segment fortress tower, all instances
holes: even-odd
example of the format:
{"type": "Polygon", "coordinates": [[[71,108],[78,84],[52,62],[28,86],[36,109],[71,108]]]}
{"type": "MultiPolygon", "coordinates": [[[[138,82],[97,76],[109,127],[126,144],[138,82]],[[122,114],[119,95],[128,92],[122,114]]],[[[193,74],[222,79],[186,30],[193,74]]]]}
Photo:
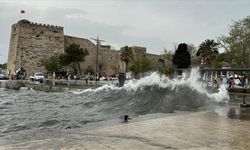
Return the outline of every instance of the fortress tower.
{"type": "Polygon", "coordinates": [[[64,53],[64,36],[63,27],[56,26],[50,25],[33,23],[27,20],[21,20],[12,25],[9,49],[8,60],[7,70],[11,71],[11,73],[22,67],[26,70],[28,75],[32,74],[39,71],[44,72],[45,70],[40,63],[42,58],[44,58],[55,54],[56,53],[64,53]]]}
{"type": "MultiPolygon", "coordinates": [[[[22,68],[26,70],[28,77],[36,72],[46,72],[45,68],[41,64],[41,60],[44,58],[48,58],[53,55],[58,54],[64,53],[64,49],[73,43],[80,45],[81,48],[88,50],[89,54],[85,59],[85,61],[81,63],[81,67],[84,72],[85,67],[86,68],[90,67],[94,69],[96,68],[97,50],[96,44],[95,44],[88,39],[64,35],[63,27],[43,24],[39,24],[31,22],[27,20],[21,20],[12,25],[7,66],[7,70],[12,73],[18,69],[22,68]]],[[[124,72],[125,68],[124,62],[120,59],[121,51],[111,50],[111,45],[100,45],[98,54],[99,70],[98,68],[100,74],[106,76],[116,75],[121,72],[124,72]]],[[[133,46],[132,49],[134,54],[136,58],[143,57],[147,57],[151,62],[155,66],[157,66],[159,55],[155,55],[146,53],[146,48],[144,47],[133,46]]]]}

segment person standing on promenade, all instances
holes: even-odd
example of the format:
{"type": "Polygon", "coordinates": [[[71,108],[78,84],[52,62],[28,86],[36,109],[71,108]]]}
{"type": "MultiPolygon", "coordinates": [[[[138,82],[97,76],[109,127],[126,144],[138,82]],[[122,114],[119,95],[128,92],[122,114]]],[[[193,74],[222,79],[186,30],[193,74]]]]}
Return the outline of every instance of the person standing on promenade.
{"type": "Polygon", "coordinates": [[[88,84],[88,80],[89,76],[88,73],[85,78],[86,84],[88,84]]]}

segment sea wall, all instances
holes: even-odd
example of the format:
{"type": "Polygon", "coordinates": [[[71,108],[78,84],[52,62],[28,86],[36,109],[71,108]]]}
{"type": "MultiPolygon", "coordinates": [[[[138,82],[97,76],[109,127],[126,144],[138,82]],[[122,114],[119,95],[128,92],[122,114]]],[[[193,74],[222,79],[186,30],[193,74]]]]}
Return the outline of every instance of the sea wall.
{"type": "Polygon", "coordinates": [[[8,80],[5,84],[5,88],[10,89],[18,90],[22,87],[25,87],[25,82],[27,81],[23,80],[8,80]]]}
{"type": "Polygon", "coordinates": [[[39,84],[31,83],[27,83],[24,85],[30,89],[41,91],[48,92],[62,92],[66,90],[66,88],[54,86],[53,85],[39,84]]]}
{"type": "Polygon", "coordinates": [[[63,92],[75,89],[81,89],[96,88],[101,86],[102,84],[95,83],[89,84],[85,84],[84,82],[76,81],[73,80],[68,82],[66,81],[56,81],[53,83],[50,81],[45,83],[29,82],[25,83],[25,85],[27,88],[39,91],[50,92],[63,92]]]}
{"type": "Polygon", "coordinates": [[[34,82],[27,80],[10,80],[6,81],[6,80],[4,81],[0,81],[0,87],[3,88],[18,90],[20,90],[21,87],[26,87],[29,89],[30,89],[47,92],[62,92],[71,90],[76,89],[86,89],[91,88],[93,89],[101,86],[105,83],[100,83],[90,82],[87,84],[86,85],[85,81],[79,81],[73,80],[69,81],[63,80],[57,80],[53,82],[49,80],[47,80],[42,83],[41,83],[38,81],[34,82]]]}

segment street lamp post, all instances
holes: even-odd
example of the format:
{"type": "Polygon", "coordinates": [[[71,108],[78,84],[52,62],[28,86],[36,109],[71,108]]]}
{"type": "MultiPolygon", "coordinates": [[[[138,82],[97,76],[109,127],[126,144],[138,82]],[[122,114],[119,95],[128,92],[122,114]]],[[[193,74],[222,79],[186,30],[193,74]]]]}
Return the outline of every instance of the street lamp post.
{"type": "Polygon", "coordinates": [[[97,38],[91,38],[91,39],[96,41],[97,45],[96,43],[97,50],[96,48],[96,83],[97,81],[97,72],[99,75],[99,63],[98,59],[99,55],[99,48],[100,42],[104,42],[104,40],[100,40],[98,36],[97,38]]]}
{"type": "Polygon", "coordinates": [[[23,68],[22,64],[23,66],[23,48],[21,48],[21,57],[20,55],[21,59],[20,64],[20,68],[23,68]]]}

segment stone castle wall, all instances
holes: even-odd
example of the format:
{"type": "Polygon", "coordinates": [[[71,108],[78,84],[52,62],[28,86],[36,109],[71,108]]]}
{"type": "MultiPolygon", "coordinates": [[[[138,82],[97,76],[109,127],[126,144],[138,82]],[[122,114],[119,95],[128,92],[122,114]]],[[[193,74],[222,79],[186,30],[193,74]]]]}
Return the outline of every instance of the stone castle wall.
{"type": "MultiPolygon", "coordinates": [[[[50,57],[52,55],[64,53],[64,49],[73,43],[80,45],[81,48],[88,50],[89,54],[81,64],[82,71],[90,65],[96,71],[96,45],[88,39],[64,35],[63,27],[50,25],[33,23],[27,20],[21,20],[12,26],[10,41],[8,61],[7,70],[10,70],[12,74],[17,68],[23,67],[27,72],[28,77],[36,72],[46,72],[45,68],[41,66],[41,59],[50,57]]],[[[99,55],[98,59],[99,63],[99,70],[102,75],[107,76],[115,75],[121,72],[125,72],[125,63],[120,59],[121,51],[111,50],[111,46],[103,46],[103,45],[99,47],[99,55]]],[[[144,57],[148,57],[153,64],[157,65],[158,59],[160,58],[159,55],[147,54],[145,47],[140,47],[134,46],[130,48],[132,48],[135,58],[144,57]]]]}
{"type": "Polygon", "coordinates": [[[95,68],[96,60],[96,45],[91,42],[91,41],[87,39],[81,38],[70,36],[64,36],[65,41],[64,45],[65,43],[65,48],[69,46],[70,44],[74,43],[80,45],[81,48],[86,49],[87,49],[89,54],[90,55],[86,56],[85,61],[81,63],[81,68],[83,68],[83,69],[87,67],[87,66],[91,66],[94,70],[96,67],[95,68]]]}
{"type": "Polygon", "coordinates": [[[49,25],[32,23],[27,20],[22,20],[12,26],[11,38],[14,37],[10,41],[9,55],[8,62],[7,70],[10,70],[12,73],[19,68],[23,68],[27,71],[27,75],[31,75],[37,72],[45,72],[44,67],[41,67],[41,59],[51,56],[55,54],[62,53],[64,52],[64,36],[63,27],[53,26],[49,25]]]}
{"type": "Polygon", "coordinates": [[[120,58],[119,52],[114,50],[112,50],[109,48],[101,48],[101,53],[99,61],[101,65],[101,70],[100,70],[102,75],[107,76],[115,75],[122,71],[122,66],[121,68],[120,63],[122,63],[121,59],[120,58]]]}
{"type": "MultiPolygon", "coordinates": [[[[120,56],[118,52],[114,50],[113,49],[112,51],[110,46],[99,46],[98,57],[99,66],[98,69],[101,74],[102,75],[106,76],[110,76],[116,74],[120,72],[119,65],[120,61],[120,56]]],[[[89,40],[87,39],[76,37],[70,36],[66,36],[65,34],[65,48],[69,46],[70,44],[74,43],[80,45],[81,48],[86,49],[87,49],[89,53],[90,54],[86,56],[85,61],[81,63],[81,67],[83,70],[89,66],[91,66],[95,71],[96,69],[97,49],[96,45],[89,40]]]]}
{"type": "Polygon", "coordinates": [[[15,69],[17,64],[18,65],[20,66],[20,61],[16,61],[21,58],[17,58],[17,47],[19,32],[19,28],[17,28],[17,24],[13,24],[15,25],[12,25],[11,32],[10,40],[9,49],[8,57],[7,70],[10,70],[12,73],[15,69]]]}

